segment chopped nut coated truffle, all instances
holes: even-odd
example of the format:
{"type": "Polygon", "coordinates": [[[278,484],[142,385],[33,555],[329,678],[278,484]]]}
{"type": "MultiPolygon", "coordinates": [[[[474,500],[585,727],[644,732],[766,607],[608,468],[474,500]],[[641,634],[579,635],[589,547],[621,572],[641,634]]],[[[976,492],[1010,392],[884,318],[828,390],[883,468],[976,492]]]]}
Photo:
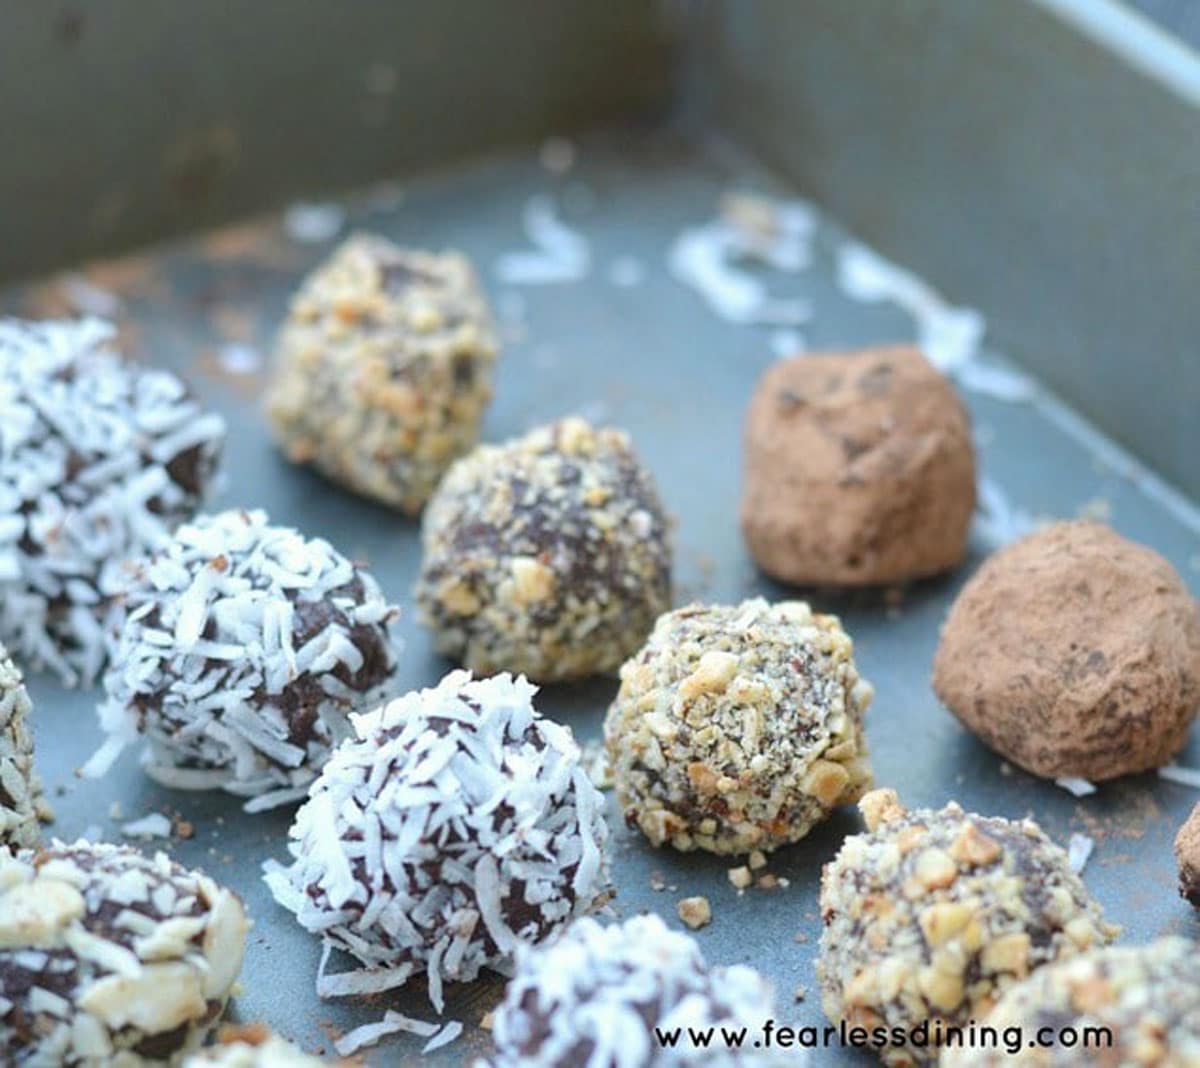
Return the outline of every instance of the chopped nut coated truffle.
{"type": "Polygon", "coordinates": [[[965,725],[1001,755],[1037,775],[1048,778],[1080,778],[1095,782],[1160,767],[1182,748],[1200,703],[1200,607],[1171,565],[1156,552],[1128,540],[1096,521],[1059,522],[1017,541],[988,559],[961,591],[943,629],[934,664],[934,687],[941,700],[965,725]]]}
{"type": "Polygon", "coordinates": [[[426,511],[423,529],[424,558],[417,593],[423,619],[433,630],[438,650],[482,674],[508,669],[541,681],[561,680],[614,670],[645,638],[658,614],[669,606],[671,556],[668,523],[651,476],[639,462],[625,433],[609,429],[596,430],[580,419],[568,418],[500,446],[481,446],[451,468],[426,511]]]}
{"type": "Polygon", "coordinates": [[[0,847],[27,848],[35,846],[40,842],[39,818],[46,813],[40,782],[33,765],[33,740],[29,719],[32,708],[21,674],[0,645],[0,847]]]}
{"type": "MultiPolygon", "coordinates": [[[[911,1028],[929,1020],[955,1026],[982,1020],[1002,993],[1036,968],[1108,942],[1115,933],[1070,867],[1066,853],[1051,842],[1034,823],[967,814],[953,802],[939,811],[905,811],[892,790],[877,790],[861,801],[868,833],[848,837],[834,860],[823,869],[820,899],[824,926],[818,967],[824,1011],[835,1024],[866,1027],[911,1028]]],[[[890,1045],[880,1052],[884,1061],[897,1067],[935,1062],[939,1051],[933,1039],[928,1047],[890,1045]]]]}
{"type": "Polygon", "coordinates": [[[813,354],[774,363],[760,381],[748,413],[745,430],[745,483],[741,509],[742,528],[748,547],[763,570],[782,581],[799,584],[849,586],[895,583],[936,574],[957,566],[964,557],[975,500],[975,463],[968,416],[952,385],[913,347],[891,347],[847,353],[813,354]]]}
{"type": "Polygon", "coordinates": [[[380,237],[357,234],[303,283],[281,332],[268,399],[268,414],[277,437],[292,462],[309,463],[346,487],[412,514],[420,510],[450,463],[474,444],[490,394],[496,344],[486,303],[469,262],[459,253],[434,254],[403,249],[380,237]]]}
{"type": "Polygon", "coordinates": [[[1115,1068],[1189,1068],[1200,1063],[1200,961],[1194,943],[1174,936],[1141,947],[1109,947],[1040,968],[1030,978],[1009,988],[986,1019],[1001,1034],[1068,1036],[1071,1040],[1033,1047],[1031,1043],[1010,1053],[1006,1048],[949,1048],[942,1057],[942,1068],[1082,1068],[1094,1065],[1115,1068]]]}
{"type": "Polygon", "coordinates": [[[856,801],[872,783],[861,720],[873,692],[854,667],[852,643],[834,616],[815,614],[802,602],[769,603],[759,598],[733,606],[692,605],[661,616],[645,647],[621,668],[621,689],[606,718],[605,733],[617,796],[628,821],[639,826],[652,843],[730,855],[769,850],[803,837],[837,805],[856,801]]]}
{"type": "Polygon", "coordinates": [[[160,853],[149,859],[129,848],[80,841],[70,846],[59,843],[41,852],[0,850],[0,1060],[6,1065],[62,1065],[77,1068],[137,1068],[144,1065],[172,1063],[201,1044],[222,1013],[241,968],[248,925],[240,899],[205,876],[182,868],[160,853]]]}

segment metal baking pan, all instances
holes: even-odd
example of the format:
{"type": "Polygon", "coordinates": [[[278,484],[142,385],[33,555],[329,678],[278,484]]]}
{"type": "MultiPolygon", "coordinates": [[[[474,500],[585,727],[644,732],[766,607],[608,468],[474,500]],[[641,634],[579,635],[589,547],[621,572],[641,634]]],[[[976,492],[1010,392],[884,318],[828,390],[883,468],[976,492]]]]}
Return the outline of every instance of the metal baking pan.
{"type": "MultiPolygon", "coordinates": [[[[806,128],[792,141],[763,119],[761,84],[755,114],[738,111],[739,67],[777,27],[808,17],[828,35],[795,45],[814,64],[861,45],[864,24],[843,5],[805,3],[747,8],[706,4],[683,25],[640,27],[668,62],[664,33],[679,45],[679,107],[672,121],[624,124],[574,138],[576,164],[564,175],[547,170],[531,137],[539,124],[508,132],[528,143],[491,156],[404,174],[400,182],[337,198],[342,232],[366,227],[408,244],[460,247],[474,257],[493,296],[504,336],[495,397],[483,436],[495,441],[572,410],[628,428],[678,522],[676,600],[795,596],[757,574],[741,543],[736,521],[742,412],[758,375],[773,359],[774,332],[720,320],[668,270],[668,252],[681,230],[714,216],[721,195],[734,188],[792,197],[797,185],[832,205],[858,233],[943,282],[954,299],[996,311],[994,335],[1016,357],[1045,342],[1028,365],[1052,382],[1065,400],[1039,386],[1019,402],[967,391],[984,475],[1019,512],[1040,518],[1102,511],[1121,532],[1158,548],[1196,589],[1200,527],[1189,499],[1074,414],[1070,375],[1080,373],[1068,352],[1058,367],[1041,306],[1022,322],[1008,282],[973,290],[974,281],[1010,269],[1002,253],[961,244],[964,275],[946,271],[960,218],[943,220],[943,232],[915,240],[898,214],[906,203],[928,225],[939,225],[918,184],[897,190],[882,171],[862,172],[831,196],[824,184],[851,164],[854,152],[823,139],[831,113],[803,86],[792,91],[811,104],[812,169],[800,165],[806,128]],[[547,194],[591,246],[591,265],[582,281],[552,286],[505,286],[493,271],[501,252],[526,245],[521,216],[531,197],[547,194]],[[707,87],[696,82],[714,35],[724,60],[707,87]],[[861,209],[872,186],[880,186],[877,214],[861,209]],[[755,155],[731,146],[727,134],[754,147],[755,155]]],[[[228,481],[216,505],[256,506],[367,561],[389,595],[406,606],[401,686],[431,685],[447,670],[408,606],[419,559],[417,525],[285,463],[270,443],[260,411],[261,365],[292,288],[333,242],[300,243],[278,213],[114,258],[0,290],[3,311],[39,317],[112,302],[129,349],[142,359],[181,371],[230,422],[228,481]]],[[[1200,935],[1193,911],[1176,895],[1171,837],[1200,794],[1150,775],[1111,783],[1085,799],[1007,767],[940,708],[928,684],[938,627],[955,593],[991,546],[982,538],[957,574],[894,593],[800,591],[822,609],[839,614],[855,640],[860,668],[878,690],[866,726],[878,783],[896,787],[908,804],[939,806],[951,797],[979,812],[1016,817],[1032,813],[1060,843],[1077,831],[1096,840],[1084,879],[1131,942],[1170,932],[1200,935]]],[[[331,1034],[380,1017],[386,1006],[429,1019],[422,983],[372,1002],[318,1002],[313,989],[320,946],[271,901],[259,876],[263,859],[283,856],[290,811],[244,816],[235,799],[166,791],[144,778],[130,755],[103,782],[79,781],[73,773],[99,742],[94,693],[66,692],[47,676],[30,678],[40,766],[58,815],[52,833],[68,839],[90,830],[117,840],[119,822],[159,810],[192,824],[194,836],[156,842],[185,864],[199,865],[243,895],[256,921],[233,1019],[266,1022],[310,1049],[331,1051],[331,1034]]],[[[822,1025],[812,961],[820,932],[816,894],[820,869],[859,822],[846,810],[769,862],[787,888],[738,894],[727,880],[728,859],[652,849],[612,810],[612,851],[619,915],[654,910],[674,924],[678,899],[704,893],[715,917],[696,937],[711,962],[753,964],[776,982],[783,1022],[822,1025]]],[[[853,302],[838,285],[835,259],[846,232],[826,215],[817,231],[810,268],[771,281],[813,305],[803,336],[809,348],[842,348],[914,336],[912,318],[892,305],[853,302]]],[[[544,688],[539,705],[586,741],[598,739],[614,680],[544,688]]],[[[451,989],[446,1014],[467,1024],[464,1036],[430,1060],[460,1064],[489,1049],[479,1021],[501,993],[499,978],[451,989]]],[[[1194,426],[1174,423],[1174,406],[1125,435],[1125,407],[1088,412],[1133,445],[1161,436],[1150,458],[1200,446],[1194,426]]],[[[922,17],[959,43],[989,27],[931,4],[896,4],[898,23],[922,17]]],[[[367,1064],[417,1063],[420,1042],[400,1037],[365,1053],[367,1064]]],[[[1127,370],[1100,348],[1077,395],[1094,398],[1096,376],[1115,388],[1127,370]]],[[[1185,391],[1196,364],[1179,351],[1170,382],[1146,379],[1145,389],[1185,391]]],[[[1157,331],[1183,332],[1196,311],[1166,301],[1157,331]]],[[[1120,313],[1112,304],[1090,303],[1087,337],[1102,333],[1120,313]]],[[[847,106],[884,108],[866,77],[847,106]]],[[[863,1054],[828,1050],[818,1064],[871,1063],[863,1054]]],[[[1119,79],[1127,67],[1115,56],[1087,72],[1119,79]]],[[[1042,4],[1023,4],[1018,22],[1050,18],[1042,4]]],[[[1061,312],[1074,323],[1090,281],[1061,312]]],[[[1193,145],[1180,145],[1172,166],[1185,170],[1193,145]]],[[[1200,765],[1200,744],[1193,742],[1178,760],[1200,765]]],[[[633,110],[640,115],[662,95],[650,90],[633,110]]],[[[305,188],[281,176],[282,200],[305,188]]],[[[365,188],[385,173],[363,169],[357,176],[365,188]]],[[[23,259],[7,244],[9,269],[23,259]]],[[[1035,219],[1038,203],[1016,204],[1035,219]]]]}

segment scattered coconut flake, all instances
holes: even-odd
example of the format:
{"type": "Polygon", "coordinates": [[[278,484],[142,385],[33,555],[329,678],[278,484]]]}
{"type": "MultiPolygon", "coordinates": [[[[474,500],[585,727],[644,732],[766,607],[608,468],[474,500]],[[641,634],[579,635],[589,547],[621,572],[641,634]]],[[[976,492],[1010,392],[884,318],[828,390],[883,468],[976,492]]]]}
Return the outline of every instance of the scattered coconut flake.
{"type": "Polygon", "coordinates": [[[956,379],[963,387],[976,393],[1012,403],[1029,402],[1035,395],[1035,387],[1031,378],[1018,370],[976,360],[964,364],[959,368],[956,379]]]}
{"type": "Polygon", "coordinates": [[[978,483],[978,497],[977,510],[973,523],[974,532],[987,544],[994,547],[1002,546],[1032,531],[1036,526],[1036,521],[1032,514],[1013,505],[1002,488],[988,477],[980,477],[978,483]]]}
{"type": "Polygon", "coordinates": [[[409,1033],[426,1038],[439,1032],[437,1025],[411,1018],[393,1010],[388,1010],[380,1021],[363,1025],[347,1033],[334,1043],[336,1051],[340,1056],[347,1057],[361,1050],[375,1045],[383,1038],[400,1033],[409,1033]]]}
{"type": "Polygon", "coordinates": [[[502,282],[515,285],[539,285],[578,282],[587,276],[591,263],[590,243],[582,234],[566,225],[559,217],[553,197],[538,193],[529,199],[523,213],[523,225],[532,249],[507,252],[500,257],[495,268],[497,276],[502,282]]]}
{"type": "Polygon", "coordinates": [[[123,823],[120,829],[123,836],[133,838],[165,838],[170,836],[172,825],[168,817],[160,813],[150,813],[138,819],[123,823]]]}
{"type": "Polygon", "coordinates": [[[770,347],[773,354],[778,357],[785,358],[799,355],[807,350],[807,343],[804,334],[797,330],[784,328],[772,331],[770,338],[770,347]]]}
{"type": "Polygon", "coordinates": [[[1170,782],[1195,788],[1200,788],[1200,769],[1187,767],[1172,763],[1158,769],[1159,777],[1170,782]]]}
{"type": "Polygon", "coordinates": [[[455,1041],[462,1034],[463,1026],[460,1021],[454,1020],[446,1023],[441,1030],[430,1039],[421,1050],[422,1054],[427,1054],[444,1047],[455,1041]]]}
{"type": "Polygon", "coordinates": [[[609,281],[614,285],[623,288],[631,288],[640,285],[646,277],[646,270],[644,264],[638,259],[632,256],[620,256],[612,261],[608,270],[609,281]]]}
{"type": "Polygon", "coordinates": [[[1094,849],[1095,844],[1094,839],[1089,836],[1079,833],[1072,833],[1069,840],[1068,849],[1068,861],[1070,869],[1076,874],[1080,874],[1084,869],[1094,849]]]}
{"type": "Polygon", "coordinates": [[[108,290],[95,284],[84,275],[79,273],[68,273],[63,280],[63,289],[68,300],[75,311],[82,314],[111,320],[119,316],[124,306],[120,297],[108,290]]]}
{"type": "Polygon", "coordinates": [[[541,147],[539,154],[539,162],[544,169],[553,175],[563,175],[572,170],[576,163],[577,153],[574,143],[564,137],[553,137],[547,139],[541,147]]]}
{"type": "Polygon", "coordinates": [[[837,260],[838,282],[844,292],[853,299],[865,302],[892,301],[913,317],[916,328],[918,344],[932,364],[946,374],[956,374],[975,358],[986,328],[984,318],[974,309],[949,305],[934,289],[916,275],[887,259],[864,244],[849,240],[838,249],[837,260]]]}
{"type": "Polygon", "coordinates": [[[263,360],[260,352],[252,346],[241,343],[228,343],[221,346],[218,350],[218,360],[222,370],[229,374],[239,376],[256,374],[262,367],[263,360]]]}
{"type": "Polygon", "coordinates": [[[1060,777],[1054,780],[1056,785],[1078,798],[1089,796],[1097,792],[1097,787],[1091,782],[1085,779],[1077,777],[1060,777]]]}
{"type": "Polygon", "coordinates": [[[811,319],[812,308],[804,298],[773,298],[763,280],[740,266],[747,259],[789,272],[804,268],[810,260],[815,218],[809,205],[801,201],[780,202],[767,198],[736,194],[725,198],[721,217],[707,223],[684,229],[674,242],[668,256],[669,269],[678,280],[697,291],[717,315],[733,323],[787,326],[799,326],[811,319]]]}
{"type": "Polygon", "coordinates": [[[304,244],[318,244],[331,240],[339,234],[346,222],[346,208],[335,202],[308,202],[298,201],[289,206],[284,215],[283,225],[285,233],[294,241],[304,244]]]}

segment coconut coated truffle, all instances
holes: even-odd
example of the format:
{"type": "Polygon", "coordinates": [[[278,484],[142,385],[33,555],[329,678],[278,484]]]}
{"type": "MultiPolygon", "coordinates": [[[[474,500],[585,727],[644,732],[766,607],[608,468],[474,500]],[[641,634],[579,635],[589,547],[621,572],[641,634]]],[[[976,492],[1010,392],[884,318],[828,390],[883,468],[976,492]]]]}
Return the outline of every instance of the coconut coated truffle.
{"type": "Polygon", "coordinates": [[[255,799],[246,806],[252,811],[302,798],[337,740],[350,733],[348,713],[369,708],[380,699],[394,672],[399,647],[390,627],[399,610],[385,600],[373,578],[320,539],[310,539],[289,528],[271,525],[264,512],[227,511],[184,525],[164,552],[130,566],[115,628],[115,650],[105,677],[100,719],[110,738],[85,769],[90,776],[102,774],[124,747],[143,735],[148,743],[144,761],[147,773],[164,784],[187,789],[220,789],[255,799]]]}
{"type": "Polygon", "coordinates": [[[467,258],[456,252],[438,254],[404,249],[380,237],[360,233],[346,242],[302,284],[281,332],[268,397],[268,414],[275,434],[290,461],[309,464],[354,491],[413,514],[420,510],[451,462],[474,445],[490,394],[496,343],[487,304],[467,258]]]}
{"type": "Polygon", "coordinates": [[[186,1059],[182,1068],[323,1068],[323,1061],[309,1055],[263,1026],[222,1029],[217,1044],[193,1054],[186,1059]]]}
{"type": "Polygon", "coordinates": [[[110,345],[116,331],[107,323],[91,320],[36,323],[0,320],[0,579],[0,640],[27,666],[51,668],[66,684],[91,684],[103,666],[105,647],[102,621],[124,560],[163,547],[176,527],[196,513],[214,480],[225,431],[222,417],[205,411],[176,375],[123,360],[110,345]]]}
{"type": "Polygon", "coordinates": [[[541,681],[557,681],[615,670],[644,640],[658,614],[670,607],[671,551],[668,522],[649,472],[640,464],[625,433],[611,429],[595,429],[579,418],[567,418],[500,446],[481,446],[452,467],[430,504],[423,523],[424,558],[417,593],[423,619],[433,630],[438,650],[479,674],[507,670],[541,681]]]}
{"type": "Polygon", "coordinates": [[[412,975],[425,973],[431,1002],[441,1011],[443,981],[473,981],[481,968],[507,960],[521,943],[541,941],[596,904],[608,888],[603,800],[580,765],[580,752],[568,729],[535,713],[533,685],[506,675],[474,682],[466,672],[453,672],[434,688],[408,694],[369,714],[354,717],[356,736],[338,746],[290,830],[292,866],[268,865],[266,879],[277,901],[295,914],[300,924],[358,960],[365,970],[318,978],[321,996],[380,991],[400,986],[412,975]]]}
{"type": "Polygon", "coordinates": [[[730,1028],[755,1033],[776,1014],[771,985],[749,967],[709,968],[693,938],[668,929],[659,917],[645,914],[608,927],[588,918],[576,922],[559,938],[545,947],[524,948],[518,953],[516,971],[494,1016],[492,1032],[496,1047],[495,1068],[660,1068],[695,1065],[740,1066],[795,1063],[796,1051],[731,1050],[714,1041],[711,1048],[698,1048],[689,1042],[687,1029],[730,1028]],[[683,1037],[675,1048],[663,1048],[653,1030],[683,1028],[683,1037]]]}
{"type": "Polygon", "coordinates": [[[1182,748],[1200,703],[1200,607],[1171,565],[1154,551],[1130,541],[1095,521],[1059,522],[1016,541],[988,559],[958,595],[945,624],[934,663],[933,685],[941,701],[972,731],[1003,756],[1038,776],[1103,780],[1160,767],[1182,748]]]}
{"type": "Polygon", "coordinates": [[[763,571],[784,582],[804,585],[853,586],[896,583],[937,574],[956,567],[964,558],[975,499],[975,463],[968,416],[952,385],[914,347],[901,346],[846,353],[807,355],[774,363],[760,381],[749,408],[744,431],[744,485],[740,519],[747,546],[763,571]]]}
{"type": "Polygon", "coordinates": [[[888,1045],[880,1053],[886,1063],[903,1067],[937,1060],[936,1025],[957,1026],[983,1019],[1003,992],[1041,966],[1108,943],[1117,931],[1102,921],[1099,908],[1069,865],[1067,853],[1049,840],[1035,823],[971,814],[952,803],[940,810],[905,811],[892,790],[875,790],[860,801],[868,832],[847,838],[834,860],[823,868],[820,899],[824,927],[818,966],[824,1011],[833,1023],[867,1028],[912,1028],[928,1020],[933,1037],[930,1046],[888,1045]]]}
{"type": "Polygon", "coordinates": [[[986,1021],[1003,1034],[1006,1029],[1020,1028],[1024,1036],[1047,1034],[1057,1036],[1070,1029],[1075,1041],[1034,1048],[1027,1044],[1010,1054],[1006,1049],[963,1048],[947,1051],[942,1060],[944,1068],[1074,1068],[1093,1064],[1114,1068],[1183,1068],[1200,1064],[1200,962],[1193,942],[1173,936],[1145,946],[1101,948],[1066,961],[1047,966],[1005,993],[986,1021]],[[1092,1028],[1105,1028],[1107,1033],[1087,1030],[1092,1028]]]}
{"type": "Polygon", "coordinates": [[[34,769],[32,732],[29,722],[32,707],[21,674],[0,645],[0,847],[31,848],[40,842],[40,819],[48,816],[39,779],[34,769]]]}
{"type": "Polygon", "coordinates": [[[81,841],[37,852],[0,850],[0,1061],[9,1066],[71,1065],[81,1068],[132,1068],[154,1064],[178,1064],[183,1054],[199,1046],[222,1013],[241,968],[248,924],[240,899],[202,874],[178,866],[161,853],[150,859],[129,848],[81,841]]]}
{"type": "Polygon", "coordinates": [[[606,718],[605,737],[617,797],[628,822],[638,825],[653,844],[731,854],[770,849],[801,839],[837,805],[855,802],[872,783],[862,722],[873,689],[857,674],[851,642],[836,617],[814,613],[803,601],[772,604],[758,598],[733,606],[690,605],[660,617],[645,647],[621,668],[621,689],[606,718]]]}

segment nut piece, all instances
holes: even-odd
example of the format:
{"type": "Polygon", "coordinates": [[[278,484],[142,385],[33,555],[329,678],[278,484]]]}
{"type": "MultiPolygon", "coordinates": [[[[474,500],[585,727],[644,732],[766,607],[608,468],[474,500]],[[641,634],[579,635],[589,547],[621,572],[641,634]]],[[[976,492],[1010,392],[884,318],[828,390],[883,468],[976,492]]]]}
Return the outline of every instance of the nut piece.
{"type": "Polygon", "coordinates": [[[743,890],[751,886],[753,880],[753,876],[749,868],[745,866],[730,868],[727,873],[730,882],[736,889],[743,890]]]}
{"type": "Polygon", "coordinates": [[[712,916],[710,904],[707,898],[703,896],[695,896],[682,899],[678,904],[677,908],[678,916],[689,928],[698,929],[710,923],[712,916]]]}
{"type": "MultiPolygon", "coordinates": [[[[988,1011],[1010,986],[1045,964],[1078,956],[1083,938],[1102,946],[1114,935],[1071,867],[1066,852],[1051,843],[1034,823],[970,815],[953,803],[938,811],[906,811],[892,791],[878,789],[860,802],[870,831],[847,838],[835,859],[822,871],[820,904],[824,924],[818,968],[824,1010],[835,1024],[908,1029],[934,1019],[954,1028],[989,1017],[988,1011]]],[[[936,1061],[940,1052],[936,1045],[924,1048],[887,1046],[880,1053],[886,1062],[907,1068],[936,1061]]]]}

